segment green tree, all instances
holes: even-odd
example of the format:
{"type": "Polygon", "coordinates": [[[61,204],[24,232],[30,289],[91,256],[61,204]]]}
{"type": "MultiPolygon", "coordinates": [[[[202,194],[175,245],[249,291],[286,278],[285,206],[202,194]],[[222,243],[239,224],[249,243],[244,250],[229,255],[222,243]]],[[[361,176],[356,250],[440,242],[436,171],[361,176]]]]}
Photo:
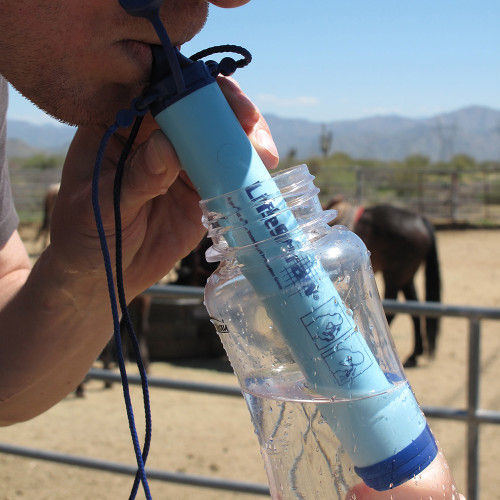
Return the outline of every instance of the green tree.
{"type": "Polygon", "coordinates": [[[453,157],[450,162],[450,166],[455,170],[462,171],[472,171],[477,170],[477,164],[475,160],[471,156],[464,154],[458,154],[453,157]]]}
{"type": "Polygon", "coordinates": [[[56,168],[62,166],[64,159],[60,156],[40,154],[36,154],[27,159],[23,163],[23,168],[42,169],[42,170],[56,168]]]}
{"type": "Polygon", "coordinates": [[[408,155],[405,159],[405,167],[412,169],[424,169],[430,166],[430,159],[428,156],[420,154],[414,154],[408,155]]]}
{"type": "Polygon", "coordinates": [[[347,154],[339,151],[335,153],[328,158],[328,164],[333,166],[344,167],[353,165],[354,162],[352,158],[347,154]]]}

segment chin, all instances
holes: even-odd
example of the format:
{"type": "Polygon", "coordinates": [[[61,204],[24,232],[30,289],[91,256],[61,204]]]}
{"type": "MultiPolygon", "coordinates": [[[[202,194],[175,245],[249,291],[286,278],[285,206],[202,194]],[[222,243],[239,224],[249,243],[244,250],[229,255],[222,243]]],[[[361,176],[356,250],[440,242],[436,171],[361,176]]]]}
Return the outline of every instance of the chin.
{"type": "Polygon", "coordinates": [[[69,125],[76,126],[103,125],[103,124],[108,126],[115,122],[118,111],[125,109],[129,109],[133,99],[140,95],[142,91],[143,86],[136,86],[132,88],[121,85],[112,85],[106,89],[102,89],[95,94],[95,97],[86,98],[79,96],[74,96],[65,100],[59,100],[57,107],[45,110],[56,119],[69,125]]]}
{"type": "Polygon", "coordinates": [[[54,109],[45,110],[49,115],[62,123],[72,126],[108,125],[114,123],[117,111],[119,111],[108,107],[85,106],[81,105],[76,107],[72,105],[62,105],[54,109]]]}

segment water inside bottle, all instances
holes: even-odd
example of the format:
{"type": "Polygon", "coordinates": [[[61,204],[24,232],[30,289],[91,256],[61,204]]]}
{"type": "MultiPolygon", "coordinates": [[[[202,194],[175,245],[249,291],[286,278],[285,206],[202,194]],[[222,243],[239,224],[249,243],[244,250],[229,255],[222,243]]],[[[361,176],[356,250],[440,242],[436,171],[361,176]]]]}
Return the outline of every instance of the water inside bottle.
{"type": "MultiPolygon", "coordinates": [[[[348,491],[361,480],[354,470],[352,462],[323,415],[335,411],[340,405],[357,404],[354,400],[344,401],[320,397],[309,390],[300,372],[288,372],[271,378],[257,377],[248,380],[243,392],[259,442],[267,473],[273,499],[286,500],[299,499],[344,500],[348,491]]],[[[402,381],[389,392],[404,390],[408,384],[402,381]]],[[[382,398],[387,397],[387,392],[371,397],[382,398]]]]}

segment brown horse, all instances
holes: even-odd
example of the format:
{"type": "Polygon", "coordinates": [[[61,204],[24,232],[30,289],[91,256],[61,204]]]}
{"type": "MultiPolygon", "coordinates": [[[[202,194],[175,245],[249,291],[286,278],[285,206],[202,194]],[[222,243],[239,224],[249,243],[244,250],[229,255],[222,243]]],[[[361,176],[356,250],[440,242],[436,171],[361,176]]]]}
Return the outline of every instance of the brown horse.
{"type": "MultiPolygon", "coordinates": [[[[358,235],[364,242],[371,254],[371,259],[374,272],[381,271],[385,287],[384,298],[389,299],[397,299],[398,292],[402,291],[406,300],[418,301],[414,280],[417,271],[421,265],[425,263],[425,301],[440,302],[441,295],[440,270],[434,228],[428,219],[413,212],[390,205],[378,205],[365,208],[351,205],[340,196],[331,200],[324,208],[338,210],[338,216],[331,224],[341,224],[346,226],[358,235]]],[[[405,363],[406,368],[416,366],[418,357],[424,353],[424,344],[420,316],[413,316],[414,332],[414,350],[405,363]]],[[[428,317],[425,322],[425,337],[427,341],[427,351],[430,356],[434,356],[439,328],[439,319],[428,317]]],[[[388,323],[392,321],[395,315],[387,315],[388,323]]]]}

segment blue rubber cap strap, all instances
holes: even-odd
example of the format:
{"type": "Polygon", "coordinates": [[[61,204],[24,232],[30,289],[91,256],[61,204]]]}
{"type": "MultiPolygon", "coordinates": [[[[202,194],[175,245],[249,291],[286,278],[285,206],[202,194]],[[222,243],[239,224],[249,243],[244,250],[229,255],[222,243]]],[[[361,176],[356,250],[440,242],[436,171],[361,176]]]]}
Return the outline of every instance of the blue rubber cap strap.
{"type": "Polygon", "coordinates": [[[387,459],[370,466],[364,467],[355,467],[356,473],[362,478],[366,485],[378,491],[384,491],[395,487],[416,476],[428,466],[433,461],[437,454],[437,444],[427,424],[422,433],[408,446],[393,456],[387,459]]]}

